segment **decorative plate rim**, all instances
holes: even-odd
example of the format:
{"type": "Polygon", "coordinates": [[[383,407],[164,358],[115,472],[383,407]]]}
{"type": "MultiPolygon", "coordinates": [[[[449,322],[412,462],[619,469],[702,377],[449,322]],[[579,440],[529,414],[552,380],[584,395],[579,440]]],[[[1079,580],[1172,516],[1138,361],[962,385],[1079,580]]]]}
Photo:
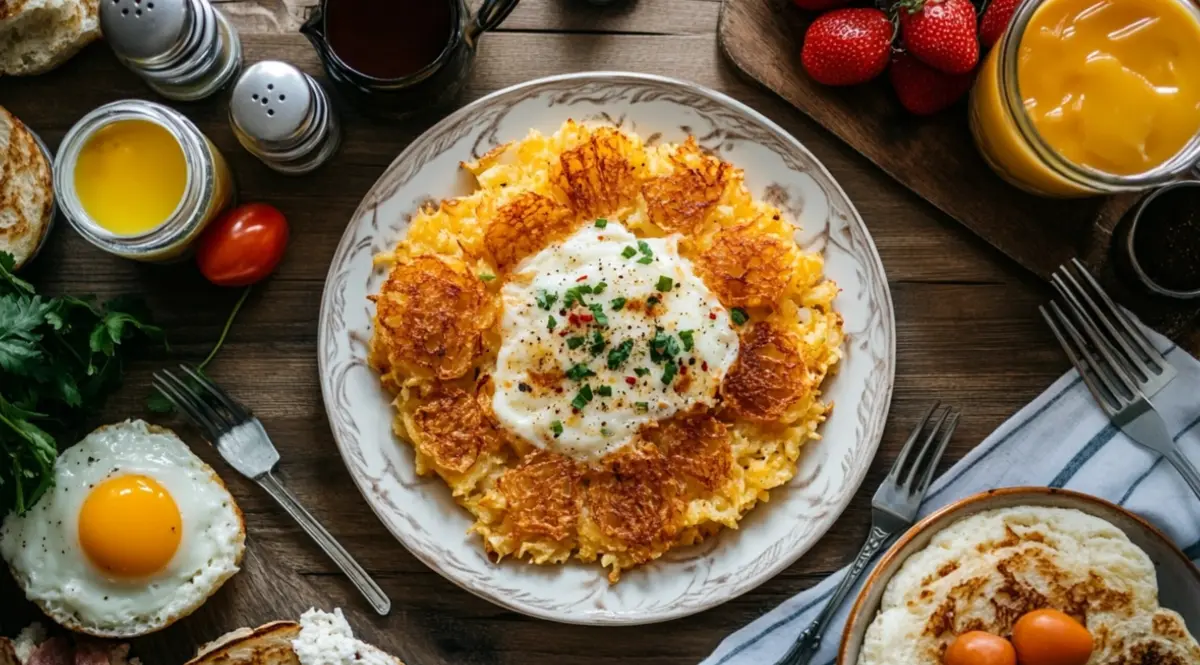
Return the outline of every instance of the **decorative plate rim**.
{"type": "Polygon", "coordinates": [[[833,175],[801,142],[769,118],[732,97],[697,84],[661,75],[605,70],[556,75],[529,80],[490,93],[454,111],[424,131],[395,158],[366,193],[350,219],[334,253],[324,284],[318,320],[318,364],[322,397],[330,427],[339,452],[359,492],[381,523],[413,556],[457,586],[492,603],[523,614],[562,623],[585,625],[636,625],[663,622],[695,614],[741,596],[769,580],[794,563],[828,532],[845,510],[863,482],[883,436],[895,383],[896,351],[896,330],[893,301],[879,253],[862,217],[833,175]],[[813,530],[808,547],[782,553],[750,577],[733,579],[707,602],[657,612],[569,613],[511,599],[452,576],[425,552],[409,544],[372,499],[372,481],[353,464],[348,433],[339,428],[332,410],[334,388],[327,357],[327,342],[334,333],[330,313],[334,298],[331,286],[345,269],[345,259],[355,246],[355,230],[363,213],[385,200],[376,193],[377,187],[436,136],[505,96],[563,81],[606,83],[637,82],[680,88],[724,106],[760,125],[788,148],[805,156],[846,205],[851,222],[859,227],[872,272],[882,284],[873,289],[888,340],[884,360],[885,381],[878,397],[881,405],[873,416],[869,440],[863,451],[867,461],[848,470],[843,493],[832,506],[834,517],[813,530]]]}

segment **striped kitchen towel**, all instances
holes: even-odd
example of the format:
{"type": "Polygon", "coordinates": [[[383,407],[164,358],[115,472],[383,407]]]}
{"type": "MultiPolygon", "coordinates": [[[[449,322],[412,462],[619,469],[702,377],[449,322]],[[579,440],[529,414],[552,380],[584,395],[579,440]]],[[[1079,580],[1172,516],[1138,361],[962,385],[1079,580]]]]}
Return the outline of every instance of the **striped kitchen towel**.
{"type": "MultiPolygon", "coordinates": [[[[922,507],[922,516],[958,499],[992,488],[1011,486],[1039,486],[1064,487],[1108,499],[1148,519],[1171,537],[1194,562],[1200,562],[1200,502],[1173,468],[1158,455],[1130,441],[1112,425],[1094,401],[1077,372],[1072,370],[1011,418],[934,483],[922,507]]],[[[701,665],[768,665],[776,661],[821,609],[844,573],[844,569],[796,596],[725,639],[701,665]]],[[[1185,452],[1200,465],[1200,362],[1152,331],[1147,333],[1180,374],[1152,400],[1185,452]]],[[[813,665],[831,665],[835,660],[840,637],[856,591],[850,595],[828,630],[813,665]]]]}

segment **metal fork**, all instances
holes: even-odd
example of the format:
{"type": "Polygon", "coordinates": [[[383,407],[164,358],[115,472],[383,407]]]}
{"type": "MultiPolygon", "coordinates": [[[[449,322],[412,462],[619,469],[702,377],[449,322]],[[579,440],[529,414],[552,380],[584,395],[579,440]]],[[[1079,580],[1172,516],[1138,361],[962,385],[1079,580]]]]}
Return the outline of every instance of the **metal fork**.
{"type": "Polygon", "coordinates": [[[166,370],[154,373],[154,387],[199,427],[225,460],[238,472],[259,484],[301,527],[325,552],[351,580],[379,615],[386,615],[390,611],[391,601],[377,584],[353,558],[271,473],[281,459],[261,422],[245,407],[195,369],[181,364],[180,369],[190,380],[183,380],[166,370]]]}
{"type": "Polygon", "coordinates": [[[806,665],[818,650],[829,623],[846,597],[854,587],[878,552],[895,536],[908,529],[914,522],[935,470],[957,426],[960,412],[950,407],[942,408],[923,440],[922,433],[941,404],[935,401],[927,410],[908,438],[889,474],[876,492],[872,501],[872,526],[869,536],[849,570],[833,593],[822,611],[800,635],[789,650],[775,665],[806,665]]]}
{"type": "MultiPolygon", "coordinates": [[[[1175,443],[1164,420],[1149,401],[1146,386],[1161,388],[1166,383],[1160,378],[1148,379],[1144,355],[1131,348],[1117,331],[1114,320],[1129,324],[1127,317],[1088,275],[1087,281],[1092,290],[1102,296],[1103,307],[1097,305],[1067,267],[1061,267],[1052,280],[1066,302],[1070,316],[1054,301],[1040,311],[1096,401],[1115,425],[1134,441],[1159,453],[1173,465],[1196,495],[1200,498],[1200,473],[1175,443]]],[[[1176,371],[1163,361],[1167,381],[1174,377],[1176,371]]],[[[1087,274],[1081,265],[1074,261],[1077,271],[1087,274]]],[[[1155,350],[1152,355],[1162,358],[1155,350]]]]}

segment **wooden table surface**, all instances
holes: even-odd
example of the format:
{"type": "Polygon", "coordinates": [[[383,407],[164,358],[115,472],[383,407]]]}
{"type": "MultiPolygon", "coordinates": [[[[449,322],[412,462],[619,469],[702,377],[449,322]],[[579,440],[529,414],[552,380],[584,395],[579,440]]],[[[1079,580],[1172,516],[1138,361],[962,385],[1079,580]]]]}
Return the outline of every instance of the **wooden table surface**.
{"type": "MultiPolygon", "coordinates": [[[[661,625],[612,629],[558,625],[513,614],[463,591],[417,561],[386,531],[357,492],[336,451],[320,396],[316,353],[318,309],[324,278],[336,245],[359,199],[405,145],[437,119],[433,117],[399,124],[368,120],[342,107],[346,140],[334,163],[305,178],[293,179],[272,173],[240,148],[229,129],[221,100],[180,106],[223,151],[236,173],[243,201],[269,201],[289,216],[293,234],[288,254],[277,274],[253,293],[209,373],[252,404],[283,453],[282,479],[378,580],[395,602],[390,617],[377,618],[322,553],[269,498],[222,463],[193,433],[179,426],[196,451],[222,473],[245,513],[249,546],[244,570],[194,615],[158,635],[135,641],[135,650],[147,665],[179,665],[203,642],[239,626],[296,616],[311,605],[345,608],[355,629],[412,665],[682,664],[699,662],[727,635],[849,561],[868,532],[870,498],[919,412],[934,398],[962,406],[965,414],[944,464],[959,458],[1069,367],[1035,308],[1049,296],[1046,286],[899,185],[800,113],[736,76],[718,53],[715,32],[720,4],[713,0],[648,0],[599,9],[575,0],[524,0],[498,32],[485,36],[465,97],[470,99],[534,77],[586,70],[630,70],[683,78],[726,93],[761,111],[799,138],[836,176],[871,229],[890,281],[898,324],[898,363],[892,417],[878,456],[855,500],[824,540],[786,571],[752,592],[705,613],[661,625]]],[[[47,292],[143,293],[168,331],[172,350],[135,362],[125,387],[103,415],[108,421],[143,415],[150,371],[169,360],[198,361],[207,353],[238,293],[207,285],[190,264],[162,267],[120,261],[92,248],[63,225],[26,276],[47,292]]],[[[125,97],[155,98],[137,78],[119,66],[105,46],[97,43],[56,72],[32,79],[0,79],[0,101],[55,146],[77,118],[97,105],[125,97]]],[[[320,65],[305,39],[294,31],[314,0],[239,0],[220,4],[242,29],[247,61],[282,58],[318,75],[320,65]]],[[[37,614],[0,573],[0,634],[11,634],[37,614]]]]}

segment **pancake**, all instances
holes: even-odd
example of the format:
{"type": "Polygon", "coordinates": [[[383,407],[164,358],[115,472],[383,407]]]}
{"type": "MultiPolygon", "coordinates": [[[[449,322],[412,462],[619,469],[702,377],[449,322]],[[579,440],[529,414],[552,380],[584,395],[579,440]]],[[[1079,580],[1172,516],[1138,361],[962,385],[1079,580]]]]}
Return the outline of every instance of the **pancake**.
{"type": "Polygon", "coordinates": [[[936,534],[928,546],[905,561],[884,592],[880,610],[866,633],[858,665],[940,665],[945,648],[961,633],[978,630],[1009,638],[1018,619],[1030,611],[1053,607],[1087,625],[1096,646],[1089,664],[1195,665],[1199,648],[1176,614],[1158,608],[1158,589],[1153,562],[1121,530],[1104,520],[1076,510],[1038,507],[1015,507],[980,513],[959,521],[936,534]]]}

